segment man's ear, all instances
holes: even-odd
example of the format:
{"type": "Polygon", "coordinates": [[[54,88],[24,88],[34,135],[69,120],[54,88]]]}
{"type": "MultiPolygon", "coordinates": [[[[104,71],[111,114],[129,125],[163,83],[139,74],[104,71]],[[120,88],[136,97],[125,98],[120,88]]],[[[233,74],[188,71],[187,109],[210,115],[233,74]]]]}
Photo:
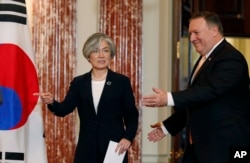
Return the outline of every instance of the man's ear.
{"type": "Polygon", "coordinates": [[[220,33],[219,32],[218,26],[214,25],[212,27],[211,25],[212,36],[216,36],[220,33]]]}

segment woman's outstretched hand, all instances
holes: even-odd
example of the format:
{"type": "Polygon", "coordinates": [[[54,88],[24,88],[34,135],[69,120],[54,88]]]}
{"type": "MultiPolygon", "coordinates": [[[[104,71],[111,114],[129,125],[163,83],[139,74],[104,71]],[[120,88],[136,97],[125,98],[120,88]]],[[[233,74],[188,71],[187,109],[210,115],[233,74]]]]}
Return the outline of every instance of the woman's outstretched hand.
{"type": "Polygon", "coordinates": [[[47,92],[46,93],[42,92],[37,92],[39,93],[33,93],[34,96],[40,96],[42,100],[43,103],[48,104],[52,104],[54,101],[54,97],[51,93],[47,92]]]}

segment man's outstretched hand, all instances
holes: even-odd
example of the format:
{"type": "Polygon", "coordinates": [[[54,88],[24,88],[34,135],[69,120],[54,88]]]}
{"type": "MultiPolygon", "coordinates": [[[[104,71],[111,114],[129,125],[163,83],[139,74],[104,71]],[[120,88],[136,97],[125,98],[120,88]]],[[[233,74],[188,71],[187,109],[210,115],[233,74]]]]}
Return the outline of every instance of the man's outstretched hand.
{"type": "Polygon", "coordinates": [[[156,88],[153,87],[152,89],[154,93],[154,94],[143,96],[142,100],[142,104],[143,106],[152,107],[160,107],[167,106],[167,93],[164,91],[160,89],[156,88]]]}
{"type": "Polygon", "coordinates": [[[155,128],[150,132],[148,134],[148,140],[151,141],[155,142],[160,140],[166,136],[162,130],[161,126],[163,125],[162,122],[158,122],[149,126],[151,126],[151,128],[155,128]]]}

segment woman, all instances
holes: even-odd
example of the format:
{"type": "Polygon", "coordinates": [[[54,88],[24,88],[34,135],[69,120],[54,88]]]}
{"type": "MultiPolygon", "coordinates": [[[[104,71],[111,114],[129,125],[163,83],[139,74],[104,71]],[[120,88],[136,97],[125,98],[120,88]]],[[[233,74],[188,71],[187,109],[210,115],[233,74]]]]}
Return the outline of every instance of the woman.
{"type": "MultiPolygon", "coordinates": [[[[75,77],[71,83],[65,99],[61,102],[56,101],[51,93],[37,93],[34,95],[39,95],[44,103],[48,104],[48,108],[57,116],[63,117],[72,112],[76,108],[77,108],[80,120],[80,129],[79,138],[74,159],[74,163],[81,163],[85,162],[96,163],[103,163],[109,142],[110,141],[118,142],[116,149],[116,153],[121,154],[128,150],[136,134],[138,123],[138,111],[136,107],[132,89],[129,78],[121,74],[111,71],[109,68],[110,63],[114,57],[116,52],[116,48],[112,39],[108,36],[102,33],[95,33],[88,38],[83,47],[83,54],[84,56],[92,66],[92,69],[88,72],[82,75],[75,77]]],[[[127,152],[123,162],[126,163],[128,162],[127,152]]]]}

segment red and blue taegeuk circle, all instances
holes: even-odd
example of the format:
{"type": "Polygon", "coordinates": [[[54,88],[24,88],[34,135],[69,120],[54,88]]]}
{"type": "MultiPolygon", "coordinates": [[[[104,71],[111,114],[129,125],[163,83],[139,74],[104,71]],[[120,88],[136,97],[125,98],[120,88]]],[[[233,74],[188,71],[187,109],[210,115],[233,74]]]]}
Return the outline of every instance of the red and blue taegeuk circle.
{"type": "Polygon", "coordinates": [[[2,95],[3,100],[0,106],[0,130],[9,130],[16,129],[23,126],[27,121],[31,113],[34,109],[38,101],[38,97],[33,95],[34,92],[39,92],[39,88],[37,74],[35,67],[33,63],[29,57],[19,46],[12,44],[7,43],[5,44],[0,44],[0,92],[2,95]]]}

